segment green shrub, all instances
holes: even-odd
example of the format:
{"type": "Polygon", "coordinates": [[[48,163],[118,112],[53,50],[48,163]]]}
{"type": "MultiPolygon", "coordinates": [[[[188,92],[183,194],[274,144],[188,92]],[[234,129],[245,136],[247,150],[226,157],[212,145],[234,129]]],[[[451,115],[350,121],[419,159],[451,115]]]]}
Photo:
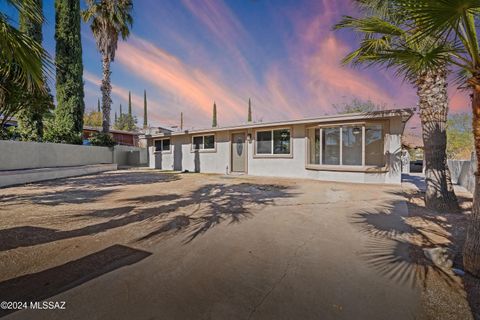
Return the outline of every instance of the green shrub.
{"type": "Polygon", "coordinates": [[[113,147],[116,143],[113,139],[111,135],[112,134],[107,134],[100,132],[96,133],[94,133],[89,139],[90,143],[95,146],[100,146],[113,147]]]}
{"type": "Polygon", "coordinates": [[[58,119],[50,117],[50,118],[45,119],[44,124],[45,124],[43,141],[46,142],[59,143],[76,144],[83,145],[82,133],[78,133],[69,129],[69,126],[64,124],[63,122],[70,122],[69,118],[62,121],[58,119]]]}

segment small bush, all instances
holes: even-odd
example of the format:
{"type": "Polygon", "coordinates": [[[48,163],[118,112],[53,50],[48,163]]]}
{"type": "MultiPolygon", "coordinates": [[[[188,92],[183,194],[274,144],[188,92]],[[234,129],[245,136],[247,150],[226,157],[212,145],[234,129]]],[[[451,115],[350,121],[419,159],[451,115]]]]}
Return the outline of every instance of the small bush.
{"type": "Polygon", "coordinates": [[[94,146],[101,146],[112,147],[116,144],[111,135],[112,134],[107,134],[100,132],[98,133],[94,133],[89,139],[90,143],[94,146]]]}

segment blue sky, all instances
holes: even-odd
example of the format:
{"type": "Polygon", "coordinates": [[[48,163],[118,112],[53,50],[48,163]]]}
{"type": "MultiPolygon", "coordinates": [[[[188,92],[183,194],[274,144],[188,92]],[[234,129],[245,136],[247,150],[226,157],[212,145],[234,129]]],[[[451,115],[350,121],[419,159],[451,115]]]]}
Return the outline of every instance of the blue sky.
{"type": "MultiPolygon", "coordinates": [[[[357,39],[347,31],[335,32],[331,30],[333,24],[339,20],[342,14],[355,14],[355,9],[349,0],[332,1],[266,0],[224,1],[220,0],[164,0],[160,1],[136,0],[134,4],[134,23],[129,40],[120,43],[112,68],[113,110],[118,110],[120,104],[126,106],[128,91],[132,91],[134,112],[142,123],[143,89],[147,91],[149,106],[149,124],[154,125],[178,125],[180,112],[184,113],[185,127],[208,127],[211,122],[211,113],[213,102],[217,104],[219,125],[241,124],[247,120],[247,100],[251,98],[255,122],[319,116],[336,112],[331,105],[348,102],[355,98],[372,101],[392,107],[416,107],[415,92],[409,84],[394,78],[390,71],[355,69],[340,64],[341,58],[355,47],[357,39]]],[[[82,36],[86,109],[94,109],[100,96],[101,60],[88,25],[82,22],[82,36]]],[[[44,0],[45,25],[44,30],[44,47],[54,56],[54,0],[44,0]]],[[[465,95],[450,89],[451,107],[454,111],[467,110],[468,104],[465,95]]],[[[11,12],[2,2],[1,10],[11,12]]]]}

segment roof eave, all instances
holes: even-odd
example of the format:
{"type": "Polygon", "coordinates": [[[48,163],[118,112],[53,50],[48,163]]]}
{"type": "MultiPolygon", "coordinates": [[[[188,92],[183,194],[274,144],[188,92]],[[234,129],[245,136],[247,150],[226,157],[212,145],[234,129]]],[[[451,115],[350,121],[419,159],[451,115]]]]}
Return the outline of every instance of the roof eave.
{"type": "Polygon", "coordinates": [[[360,113],[345,114],[303,119],[286,121],[282,121],[263,123],[254,123],[236,126],[190,130],[185,130],[181,132],[175,132],[151,134],[148,138],[164,137],[169,136],[178,136],[192,134],[198,134],[225,131],[252,129],[266,127],[272,127],[296,125],[315,123],[325,123],[343,121],[351,121],[367,119],[378,119],[396,117],[401,116],[404,122],[408,121],[414,114],[415,108],[407,108],[403,109],[398,109],[360,113]]]}

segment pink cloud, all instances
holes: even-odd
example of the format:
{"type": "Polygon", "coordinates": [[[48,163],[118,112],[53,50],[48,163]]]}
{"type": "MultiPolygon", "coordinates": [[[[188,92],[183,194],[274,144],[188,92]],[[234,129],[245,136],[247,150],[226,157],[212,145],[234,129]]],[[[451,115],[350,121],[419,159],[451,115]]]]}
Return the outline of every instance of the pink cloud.
{"type": "MultiPolygon", "coordinates": [[[[174,124],[178,121],[172,117],[165,117],[165,115],[160,115],[158,111],[160,104],[159,102],[147,97],[148,108],[149,122],[153,120],[155,122],[174,124]]],[[[137,118],[143,120],[143,107],[144,103],[143,98],[143,91],[142,95],[138,95],[132,92],[131,91],[132,107],[134,110],[136,109],[137,118]]],[[[100,87],[101,83],[101,79],[95,75],[84,69],[83,76],[84,80],[89,83],[93,85],[98,87],[97,97],[101,96],[100,87]]],[[[129,91],[122,87],[112,83],[112,91],[113,95],[123,101],[127,102],[128,100],[129,91]]],[[[87,87],[88,94],[93,94],[93,92],[87,87]]],[[[113,105],[111,109],[115,108],[113,105]]]]}
{"type": "MultiPolygon", "coordinates": [[[[281,19],[289,19],[294,31],[293,36],[284,34],[284,44],[289,55],[283,60],[275,60],[261,50],[262,45],[254,42],[236,15],[222,2],[182,0],[183,5],[195,18],[203,32],[222,50],[220,56],[229,57],[224,60],[215,59],[215,50],[208,51],[194,39],[173,30],[167,30],[168,38],[173,39],[187,52],[182,57],[173,55],[154,43],[133,35],[127,41],[119,44],[116,62],[135,77],[152,85],[156,90],[154,94],[158,100],[153,103],[156,113],[162,108],[162,119],[176,119],[181,110],[196,122],[191,124],[196,127],[205,126],[210,123],[213,100],[217,102],[220,124],[239,124],[246,119],[246,104],[249,97],[253,99],[255,116],[266,121],[316,116],[333,111],[332,104],[346,102],[353,98],[368,99],[398,107],[411,106],[415,101],[415,94],[412,88],[382,71],[374,73],[357,70],[341,65],[341,58],[351,50],[348,44],[341,40],[330,29],[340,15],[351,11],[351,5],[346,2],[325,0],[313,3],[304,8],[280,14],[281,19]],[[255,52],[256,63],[255,68],[248,61],[246,52],[255,52]],[[200,45],[201,54],[195,55],[195,48],[200,45]],[[386,90],[388,86],[396,88],[391,93],[386,90]]],[[[116,88],[116,94],[122,98],[126,94],[120,88],[116,88]]]]}
{"type": "MultiPolygon", "coordinates": [[[[239,107],[246,103],[233,92],[221,85],[221,81],[215,79],[198,69],[189,66],[170,54],[148,42],[133,35],[129,42],[120,44],[117,56],[117,61],[124,67],[156,86],[160,92],[167,92],[175,97],[175,101],[181,105],[189,107],[189,112],[204,116],[211,112],[214,100],[219,107],[231,111],[225,114],[227,120],[232,120],[238,115],[244,112],[244,108],[239,107]]],[[[178,110],[178,106],[171,106],[178,110]]]]}

